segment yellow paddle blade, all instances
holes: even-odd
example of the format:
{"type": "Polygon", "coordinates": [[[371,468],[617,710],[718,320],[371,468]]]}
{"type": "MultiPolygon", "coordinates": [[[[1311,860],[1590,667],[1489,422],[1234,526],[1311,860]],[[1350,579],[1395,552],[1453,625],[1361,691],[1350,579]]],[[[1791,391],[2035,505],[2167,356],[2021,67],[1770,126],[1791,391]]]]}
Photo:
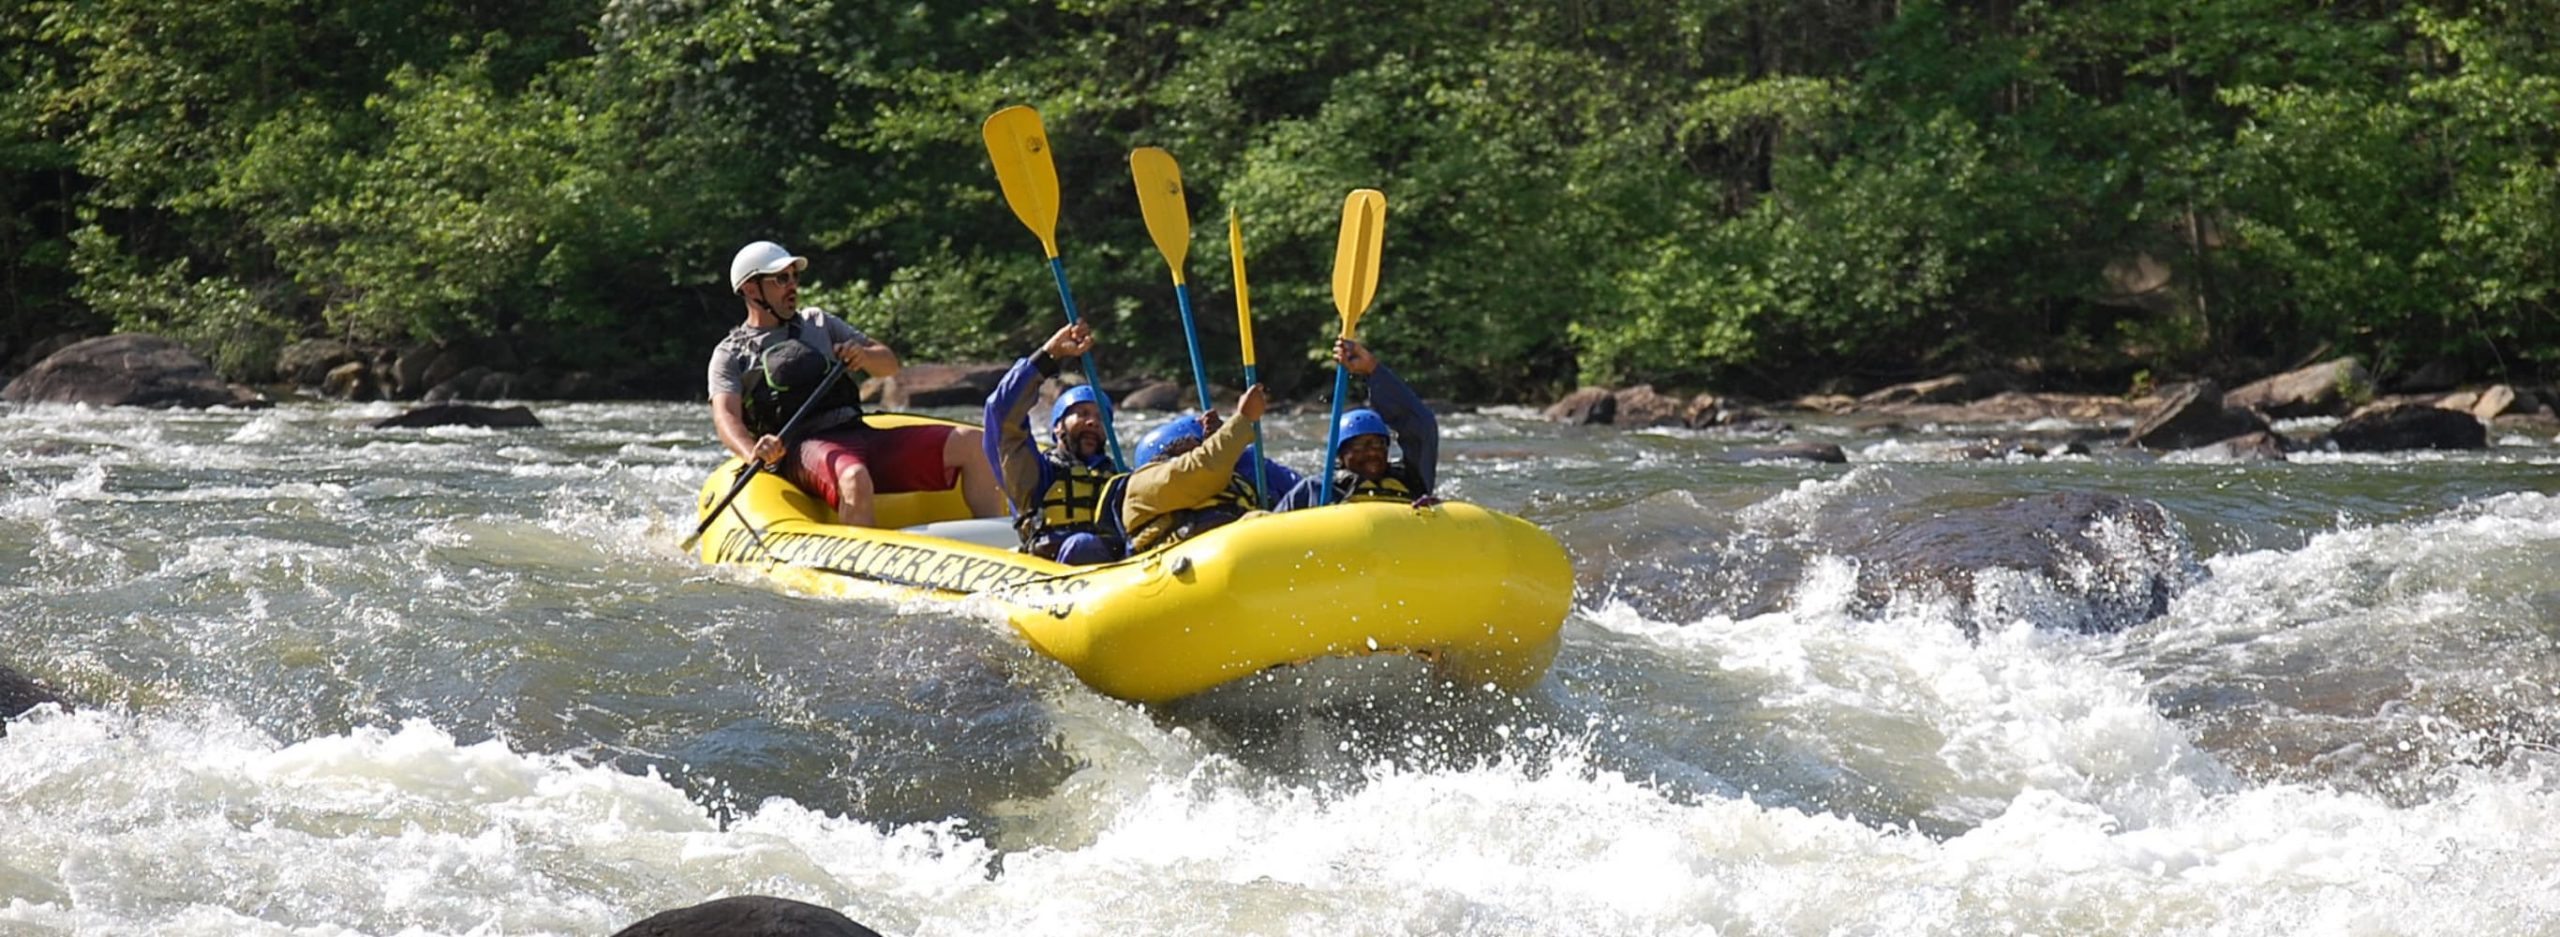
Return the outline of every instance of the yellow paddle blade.
{"type": "Polygon", "coordinates": [[[1246,258],[1237,209],[1230,208],[1229,231],[1239,332],[1243,364],[1248,370],[1255,366],[1255,347],[1252,334],[1249,293],[1246,275],[1246,258]]]}
{"type": "Polygon", "coordinates": [[[1370,188],[1352,191],[1346,198],[1338,241],[1333,283],[1333,297],[1342,321],[1342,338],[1355,338],[1357,321],[1374,299],[1378,285],[1379,267],[1382,250],[1385,198],[1381,192],[1370,188]]]}
{"type": "Polygon", "coordinates": [[[1005,199],[1018,218],[1039,238],[1047,258],[1057,258],[1055,231],[1059,210],[1059,189],[1051,150],[1039,114],[1030,107],[1016,105],[998,111],[986,120],[981,130],[1005,199]]]}
{"type": "Polygon", "coordinates": [[[1184,265],[1191,233],[1189,217],[1178,164],[1168,151],[1157,147],[1142,147],[1130,152],[1130,166],[1147,230],[1171,269],[1173,282],[1178,285],[1184,282],[1184,265]]]}

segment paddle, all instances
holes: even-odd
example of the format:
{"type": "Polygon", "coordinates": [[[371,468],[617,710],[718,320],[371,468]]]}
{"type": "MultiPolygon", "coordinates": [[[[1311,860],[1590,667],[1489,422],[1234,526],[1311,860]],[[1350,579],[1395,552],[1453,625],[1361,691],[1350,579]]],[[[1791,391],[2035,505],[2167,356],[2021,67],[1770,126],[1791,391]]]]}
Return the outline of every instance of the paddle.
{"type": "MultiPolygon", "coordinates": [[[[1017,105],[996,112],[983,123],[983,136],[1005,199],[1018,218],[1040,239],[1069,325],[1080,321],[1054,235],[1059,211],[1059,190],[1052,155],[1039,115],[1032,108],[1017,105]]],[[[1126,471],[1119,440],[1112,426],[1112,409],[1108,399],[1097,394],[1098,406],[1115,469],[1126,471]]],[[[1087,383],[1100,392],[1098,374],[1090,353],[1079,356],[1087,383]]]]}
{"type": "MultiPolygon", "coordinates": [[[[680,548],[683,552],[691,552],[700,538],[721,512],[729,507],[760,469],[766,466],[751,453],[738,473],[736,482],[724,497],[710,511],[706,512],[696,530],[684,540],[680,548]]],[[[841,360],[829,355],[830,366],[816,389],[797,409],[776,434],[783,441],[786,451],[799,424],[818,400],[824,397],[845,371],[841,360]]],[[[749,524],[747,529],[761,547],[761,539],[749,524]]]]}
{"type": "MultiPolygon", "coordinates": [[[[1240,226],[1240,216],[1231,205],[1229,232],[1236,298],[1236,304],[1245,383],[1248,388],[1258,384],[1255,347],[1252,335],[1249,295],[1246,277],[1246,261],[1240,226]]],[[[1256,456],[1254,460],[1255,486],[1261,507],[1268,509],[1272,501],[1265,470],[1265,462],[1259,455],[1262,438],[1258,419],[1251,423],[1256,456]]]]}
{"type": "Polygon", "coordinates": [[[1130,152],[1130,167],[1147,229],[1170,269],[1191,361],[1200,410],[1205,413],[1213,408],[1183,266],[1191,233],[1189,216],[1178,165],[1170,152],[1158,147],[1142,147],[1130,152]]]}
{"type": "MultiPolygon", "coordinates": [[[[1383,194],[1370,188],[1352,191],[1346,198],[1337,247],[1332,293],[1342,324],[1340,339],[1347,341],[1356,340],[1356,324],[1374,298],[1377,287],[1382,244],[1385,201],[1383,194]]],[[[1348,388],[1348,369],[1338,365],[1322,473],[1321,505],[1334,503],[1335,453],[1340,441],[1340,418],[1348,388]]]]}

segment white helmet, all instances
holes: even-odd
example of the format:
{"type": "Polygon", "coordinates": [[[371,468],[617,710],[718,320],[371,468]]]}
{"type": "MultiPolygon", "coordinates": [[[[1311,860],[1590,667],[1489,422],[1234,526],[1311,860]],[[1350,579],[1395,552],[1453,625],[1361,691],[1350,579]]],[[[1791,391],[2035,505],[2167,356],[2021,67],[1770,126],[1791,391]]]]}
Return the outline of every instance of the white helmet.
{"type": "Polygon", "coordinates": [[[797,274],[808,265],[806,258],[793,255],[779,244],[769,241],[758,241],[747,245],[736,254],[728,269],[733,292],[742,291],[744,283],[751,277],[779,272],[787,267],[797,274]]]}

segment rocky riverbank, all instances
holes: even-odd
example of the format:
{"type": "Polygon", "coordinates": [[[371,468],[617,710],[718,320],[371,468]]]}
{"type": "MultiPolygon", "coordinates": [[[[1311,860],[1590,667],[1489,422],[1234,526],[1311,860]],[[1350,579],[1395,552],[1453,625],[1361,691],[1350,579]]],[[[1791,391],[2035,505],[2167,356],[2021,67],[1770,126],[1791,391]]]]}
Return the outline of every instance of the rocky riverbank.
{"type": "MultiPolygon", "coordinates": [[[[2335,358],[2226,389],[2209,379],[2161,385],[2140,394],[2102,395],[2034,389],[2007,375],[1961,374],[1893,385],[1857,395],[1817,394],[1784,401],[1751,401],[1710,393],[1666,394],[1649,385],[1580,388],[1543,408],[1546,419],[1575,424],[1787,435],[1796,421],[1818,418],[1888,435],[1910,427],[1985,427],[1984,458],[2113,445],[2153,452],[2194,451],[2240,459],[2282,459],[2289,452],[2482,448],[2493,430],[2536,436],[2560,435],[2560,391],[2498,383],[2466,386],[2420,374],[2385,393],[2357,358],[2335,358]],[[2299,433],[2278,429],[2280,422],[2310,418],[2323,428],[2299,433]]],[[[582,371],[548,375],[523,369],[504,349],[459,345],[393,350],[322,339],[296,343],[280,355],[276,384],[256,387],[221,380],[199,355],[164,337],[129,333],[64,343],[8,382],[0,400],[170,407],[258,407],[289,395],[352,401],[412,400],[429,405],[385,425],[410,426],[449,421],[498,426],[539,425],[524,408],[483,408],[472,401],[615,399],[687,396],[691,387],[639,387],[624,379],[582,371]]],[[[1007,368],[1004,362],[910,364],[898,377],[866,382],[864,399],[886,409],[973,406],[984,399],[1007,368]]],[[[1105,383],[1120,406],[1134,411],[1180,410],[1197,396],[1186,384],[1140,378],[1105,383]]],[[[1769,458],[1842,461],[1836,445],[1793,441],[1769,448],[1769,458]]],[[[1225,400],[1233,390],[1218,388],[1211,399],[1225,400]]]]}

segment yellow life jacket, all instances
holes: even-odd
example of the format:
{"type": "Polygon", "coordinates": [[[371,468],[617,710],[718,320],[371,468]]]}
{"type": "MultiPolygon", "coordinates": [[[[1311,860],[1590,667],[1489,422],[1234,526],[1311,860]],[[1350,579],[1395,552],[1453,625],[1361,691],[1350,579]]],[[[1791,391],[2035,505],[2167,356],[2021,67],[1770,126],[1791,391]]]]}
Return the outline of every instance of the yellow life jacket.
{"type": "Polygon", "coordinates": [[[1229,485],[1202,506],[1168,512],[1151,520],[1129,534],[1129,552],[1133,554],[1160,546],[1177,543],[1261,509],[1258,494],[1249,480],[1231,473],[1229,485]]]}
{"type": "Polygon", "coordinates": [[[1045,542],[1052,544],[1066,536],[1077,533],[1110,534],[1101,521],[1101,507],[1106,488],[1116,475],[1107,469],[1077,464],[1066,464],[1052,458],[1049,463],[1056,471],[1051,483],[1039,494],[1036,510],[1023,511],[1017,518],[1015,526],[1027,548],[1037,548],[1045,542]]]}
{"type": "Polygon", "coordinates": [[[1364,480],[1351,472],[1341,472],[1336,475],[1335,486],[1338,496],[1337,503],[1352,503],[1389,501],[1408,505],[1422,494],[1408,486],[1396,471],[1390,471],[1374,480],[1364,480]]]}

